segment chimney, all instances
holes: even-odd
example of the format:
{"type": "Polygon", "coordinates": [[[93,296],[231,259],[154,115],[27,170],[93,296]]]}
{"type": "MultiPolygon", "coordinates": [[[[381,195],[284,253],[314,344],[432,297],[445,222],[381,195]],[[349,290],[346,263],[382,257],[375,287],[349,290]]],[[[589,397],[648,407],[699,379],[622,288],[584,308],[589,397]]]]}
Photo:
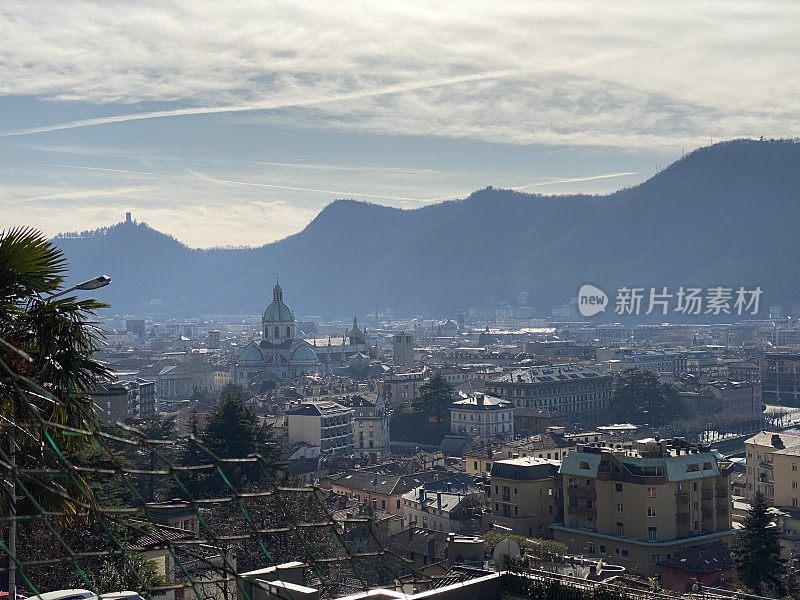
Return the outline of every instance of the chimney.
{"type": "Polygon", "coordinates": [[[477,406],[481,406],[480,407],[484,406],[484,394],[482,393],[476,393],[475,396],[477,402],[477,406]]]}
{"type": "Polygon", "coordinates": [[[779,434],[773,434],[771,438],[771,443],[773,447],[779,448],[783,448],[784,444],[779,434]]]}
{"type": "Polygon", "coordinates": [[[441,492],[437,492],[437,507],[440,511],[442,507],[442,505],[441,492]]]}
{"type": "Polygon", "coordinates": [[[435,537],[431,537],[427,543],[427,553],[430,559],[434,559],[436,555],[436,542],[435,537]]]}

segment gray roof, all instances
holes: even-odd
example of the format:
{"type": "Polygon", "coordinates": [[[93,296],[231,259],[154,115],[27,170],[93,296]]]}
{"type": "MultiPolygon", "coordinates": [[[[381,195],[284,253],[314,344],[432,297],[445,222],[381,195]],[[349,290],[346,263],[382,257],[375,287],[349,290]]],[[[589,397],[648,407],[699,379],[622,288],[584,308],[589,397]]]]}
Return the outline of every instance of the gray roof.
{"type": "Polygon", "coordinates": [[[611,377],[611,374],[576,365],[565,365],[561,366],[534,366],[516,369],[491,381],[495,383],[554,383],[578,380],[611,377]]]}
{"type": "Polygon", "coordinates": [[[559,467],[559,461],[529,457],[524,458],[508,459],[494,461],[492,465],[491,477],[520,480],[541,480],[549,478],[558,473],[559,467]]]}

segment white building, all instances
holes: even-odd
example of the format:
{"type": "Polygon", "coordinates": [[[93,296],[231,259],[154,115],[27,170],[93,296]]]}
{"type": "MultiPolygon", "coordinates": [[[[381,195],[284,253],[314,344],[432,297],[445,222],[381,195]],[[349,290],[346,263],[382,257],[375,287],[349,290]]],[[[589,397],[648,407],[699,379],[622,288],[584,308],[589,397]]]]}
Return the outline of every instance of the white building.
{"type": "Polygon", "coordinates": [[[353,455],[359,458],[376,460],[389,457],[389,416],[385,408],[384,402],[379,398],[369,398],[358,394],[339,401],[353,410],[352,421],[353,455]]]}
{"type": "Polygon", "coordinates": [[[482,441],[486,442],[494,440],[514,440],[514,404],[510,401],[476,392],[474,396],[453,403],[451,409],[451,433],[466,435],[472,438],[478,438],[482,441]]]}
{"type": "Polygon", "coordinates": [[[350,455],[352,451],[353,434],[352,423],[353,410],[332,401],[303,402],[286,411],[285,418],[289,442],[302,442],[312,446],[319,446],[321,456],[325,458],[335,455],[350,455]]]}
{"type": "Polygon", "coordinates": [[[454,492],[426,490],[424,486],[420,486],[403,495],[403,511],[409,527],[420,527],[431,530],[452,533],[472,533],[480,523],[480,495],[475,493],[469,494],[454,492]]]}

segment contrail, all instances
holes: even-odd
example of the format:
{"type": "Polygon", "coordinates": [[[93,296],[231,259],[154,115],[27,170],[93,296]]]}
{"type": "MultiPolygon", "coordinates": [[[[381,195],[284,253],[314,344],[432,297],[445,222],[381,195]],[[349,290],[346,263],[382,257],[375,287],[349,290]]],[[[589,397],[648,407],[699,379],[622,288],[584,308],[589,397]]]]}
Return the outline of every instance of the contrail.
{"type": "Polygon", "coordinates": [[[512,187],[513,190],[520,190],[532,187],[541,187],[550,185],[568,183],[588,181],[629,176],[638,175],[638,172],[618,172],[585,177],[558,179],[512,187]]]}
{"type": "Polygon", "coordinates": [[[496,79],[518,74],[519,70],[502,70],[494,72],[467,75],[432,81],[407,84],[395,84],[380,89],[368,90],[319,98],[289,102],[262,101],[241,104],[206,107],[196,107],[116,115],[77,120],[34,127],[0,131],[0,138],[29,135],[71,129],[132,121],[172,117],[273,110],[291,108],[299,108],[341,101],[388,95],[402,92],[419,90],[489,79],[496,79]]]}
{"type": "Polygon", "coordinates": [[[189,170],[190,175],[182,175],[144,171],[138,171],[122,169],[52,163],[48,163],[43,166],[115,173],[153,177],[161,177],[186,181],[197,181],[222,185],[252,187],[328,194],[340,197],[367,198],[425,203],[430,200],[401,196],[382,195],[357,192],[293,186],[215,178],[196,171],[189,170]]]}

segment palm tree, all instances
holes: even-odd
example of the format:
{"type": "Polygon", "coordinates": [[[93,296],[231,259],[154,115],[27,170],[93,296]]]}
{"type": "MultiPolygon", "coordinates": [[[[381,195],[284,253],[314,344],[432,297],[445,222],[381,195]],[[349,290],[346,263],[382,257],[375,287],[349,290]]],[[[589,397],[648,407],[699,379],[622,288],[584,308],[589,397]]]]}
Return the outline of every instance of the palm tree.
{"type": "Polygon", "coordinates": [[[94,442],[92,436],[97,429],[97,416],[90,397],[91,388],[110,376],[109,370],[92,357],[103,343],[100,330],[92,321],[95,311],[107,305],[91,299],[81,300],[69,295],[53,298],[63,286],[66,272],[66,262],[63,252],[39,232],[28,228],[15,228],[0,233],[0,468],[6,471],[6,483],[15,482],[16,486],[4,485],[0,488],[0,500],[8,505],[12,488],[20,495],[20,508],[35,512],[52,511],[56,517],[68,519],[92,506],[91,490],[81,475],[69,465],[68,458],[94,442]]]}

